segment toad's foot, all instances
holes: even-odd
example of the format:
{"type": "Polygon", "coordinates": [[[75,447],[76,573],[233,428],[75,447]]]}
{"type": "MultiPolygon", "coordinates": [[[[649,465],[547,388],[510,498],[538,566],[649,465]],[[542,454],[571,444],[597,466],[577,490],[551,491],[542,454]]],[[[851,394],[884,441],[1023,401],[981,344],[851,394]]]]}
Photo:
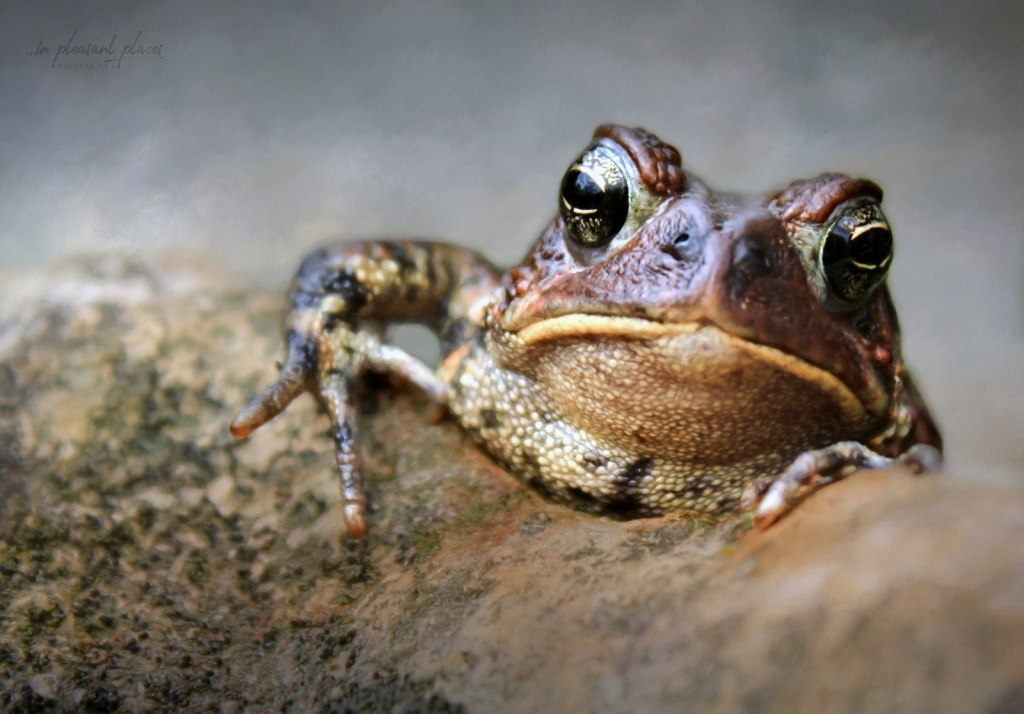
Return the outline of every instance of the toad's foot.
{"type": "Polygon", "coordinates": [[[941,454],[935,447],[924,444],[916,444],[898,458],[893,459],[878,454],[859,442],[847,441],[800,455],[786,471],[777,477],[768,477],[752,481],[744,491],[740,506],[742,511],[753,511],[753,521],[761,530],[769,527],[790,508],[799,497],[798,493],[803,487],[813,485],[823,478],[832,481],[839,480],[860,469],[879,469],[899,465],[907,466],[915,472],[935,471],[941,468],[942,460],[941,454]]]}
{"type": "Polygon", "coordinates": [[[357,434],[357,411],[354,394],[358,378],[366,370],[393,375],[416,386],[430,398],[437,414],[443,414],[448,401],[448,389],[423,363],[398,348],[385,344],[371,330],[356,330],[344,322],[329,326],[313,325],[308,332],[292,331],[288,337],[288,356],[277,381],[249,403],[230,424],[230,431],[235,438],[242,439],[281,412],[303,391],[311,391],[327,412],[331,421],[331,434],[335,443],[335,455],[341,479],[343,515],[349,537],[360,539],[366,534],[365,512],[367,500],[357,434]]]}

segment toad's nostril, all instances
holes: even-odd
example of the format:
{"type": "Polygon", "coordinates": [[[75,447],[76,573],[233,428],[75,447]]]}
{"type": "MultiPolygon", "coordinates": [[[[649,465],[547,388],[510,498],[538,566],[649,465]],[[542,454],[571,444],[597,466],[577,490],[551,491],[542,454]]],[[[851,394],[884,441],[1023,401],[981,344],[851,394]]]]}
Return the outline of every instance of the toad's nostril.
{"type": "Polygon", "coordinates": [[[670,255],[677,260],[682,261],[688,261],[696,259],[700,253],[699,241],[686,231],[682,231],[671,240],[662,246],[662,251],[670,255]]]}
{"type": "Polygon", "coordinates": [[[744,236],[738,240],[733,249],[732,256],[732,268],[731,272],[735,275],[749,279],[769,274],[771,270],[771,263],[767,250],[761,242],[752,237],[744,236]]]}

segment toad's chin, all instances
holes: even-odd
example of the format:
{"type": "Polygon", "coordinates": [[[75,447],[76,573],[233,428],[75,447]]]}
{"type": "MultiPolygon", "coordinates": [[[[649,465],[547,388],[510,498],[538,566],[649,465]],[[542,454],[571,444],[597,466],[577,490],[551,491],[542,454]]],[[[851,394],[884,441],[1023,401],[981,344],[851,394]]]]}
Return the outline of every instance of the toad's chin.
{"type": "Polygon", "coordinates": [[[863,431],[872,419],[859,398],[836,376],[797,357],[768,346],[752,342],[705,321],[668,324],[637,318],[578,314],[550,318],[526,326],[515,335],[534,372],[554,402],[592,430],[608,431],[613,440],[629,432],[629,416],[652,427],[670,442],[674,426],[682,433],[704,433],[704,438],[690,448],[706,454],[717,452],[716,441],[733,447],[740,432],[753,452],[773,441],[784,442],[799,438],[799,431],[847,434],[863,431]],[[616,425],[608,425],[607,414],[617,414],[616,425]]]}

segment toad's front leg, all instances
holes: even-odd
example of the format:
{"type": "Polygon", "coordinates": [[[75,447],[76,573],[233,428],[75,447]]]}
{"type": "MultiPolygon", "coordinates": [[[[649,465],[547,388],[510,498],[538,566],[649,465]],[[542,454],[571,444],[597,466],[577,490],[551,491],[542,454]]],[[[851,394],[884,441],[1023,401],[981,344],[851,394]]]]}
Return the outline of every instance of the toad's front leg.
{"type": "Polygon", "coordinates": [[[364,536],[366,499],[357,434],[357,414],[353,396],[358,379],[367,370],[394,375],[420,388],[439,408],[447,404],[448,388],[424,363],[379,339],[382,327],[389,322],[420,322],[438,332],[444,352],[452,351],[469,339],[482,324],[483,308],[499,282],[498,274],[488,262],[471,251],[439,243],[400,241],[350,243],[318,250],[306,257],[296,275],[290,291],[291,307],[285,318],[287,357],[276,382],[250,402],[229,425],[232,435],[241,440],[285,409],[302,391],[310,391],[326,409],[331,421],[337,462],[341,478],[343,511],[348,534],[356,539],[364,536]]]}
{"type": "Polygon", "coordinates": [[[802,453],[784,473],[777,477],[755,480],[747,487],[741,500],[740,510],[753,511],[754,523],[762,529],[771,526],[791,505],[791,501],[804,486],[811,485],[817,477],[823,477],[838,480],[857,470],[866,469],[880,469],[896,466],[905,466],[916,472],[940,470],[942,462],[941,453],[933,446],[925,444],[915,444],[897,458],[891,458],[880,455],[859,442],[848,441],[837,443],[825,448],[802,453]]]}
{"type": "Polygon", "coordinates": [[[904,388],[895,401],[892,425],[886,433],[873,440],[870,446],[854,441],[840,442],[827,447],[803,453],[780,476],[755,479],[747,487],[741,499],[740,509],[753,513],[754,523],[762,529],[770,526],[788,510],[801,491],[821,477],[833,480],[839,480],[858,470],[905,466],[916,472],[937,471],[942,467],[942,440],[921,396],[909,375],[903,374],[904,388]]]}

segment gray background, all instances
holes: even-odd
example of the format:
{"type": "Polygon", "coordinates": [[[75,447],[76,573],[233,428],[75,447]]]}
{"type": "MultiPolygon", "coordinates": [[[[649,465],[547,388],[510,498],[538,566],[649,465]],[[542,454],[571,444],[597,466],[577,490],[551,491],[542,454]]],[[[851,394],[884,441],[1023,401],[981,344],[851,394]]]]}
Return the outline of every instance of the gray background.
{"type": "Polygon", "coordinates": [[[686,164],[716,187],[760,192],[827,169],[872,177],[886,187],[886,210],[896,230],[898,253],[891,279],[909,356],[947,436],[949,466],[959,474],[1024,488],[1024,223],[1021,182],[1024,171],[1024,25],[1020,3],[835,2],[777,3],[737,0],[708,3],[295,3],[166,1],[160,2],[5,2],[0,14],[0,264],[25,267],[83,251],[210,253],[268,286],[283,287],[303,251],[332,237],[366,235],[440,237],[480,249],[500,264],[513,264],[552,216],[560,175],[600,122],[641,124],[680,148],[686,164]],[[120,69],[51,67],[55,51],[77,30],[76,42],[123,45],[142,31],[142,44],[163,44],[163,59],[127,59],[120,69]],[[51,54],[30,56],[41,41],[51,54]]]}

